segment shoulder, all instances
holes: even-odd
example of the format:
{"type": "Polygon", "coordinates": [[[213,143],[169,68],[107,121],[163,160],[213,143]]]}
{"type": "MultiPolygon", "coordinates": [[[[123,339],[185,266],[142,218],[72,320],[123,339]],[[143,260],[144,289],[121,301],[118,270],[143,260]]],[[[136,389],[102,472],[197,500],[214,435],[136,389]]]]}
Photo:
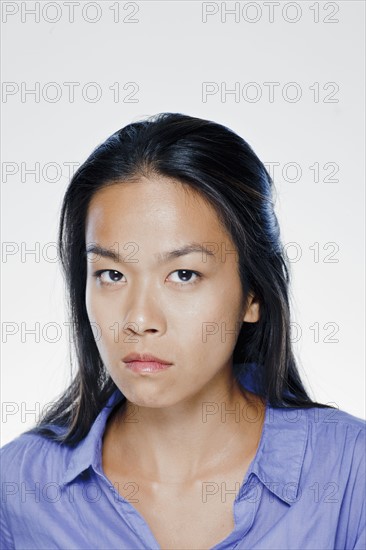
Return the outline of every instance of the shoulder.
{"type": "Polygon", "coordinates": [[[308,407],[310,408],[272,408],[269,412],[269,422],[273,420],[284,428],[288,428],[295,433],[305,428],[308,437],[317,439],[325,437],[334,438],[339,442],[345,439],[361,439],[365,437],[366,431],[366,421],[343,410],[336,408],[308,407]]]}
{"type": "Polygon", "coordinates": [[[288,415],[293,414],[296,420],[296,411],[302,421],[306,434],[306,443],[307,451],[314,454],[318,460],[321,458],[328,462],[335,458],[339,459],[340,455],[348,457],[347,463],[365,460],[366,430],[366,421],[347,412],[341,409],[335,408],[312,407],[308,408],[295,409],[293,413],[287,412],[288,415]]]}
{"type": "Polygon", "coordinates": [[[267,474],[266,478],[274,482],[281,482],[276,494],[280,496],[298,512],[303,523],[313,524],[312,533],[314,537],[318,527],[320,538],[325,528],[332,540],[326,548],[364,548],[366,528],[365,515],[366,495],[364,490],[366,470],[366,421],[338,408],[306,407],[302,408],[276,408],[269,410],[265,451],[266,461],[272,465],[267,467],[264,461],[260,472],[267,474]]]}
{"type": "Polygon", "coordinates": [[[313,407],[305,411],[308,427],[308,436],[311,440],[328,449],[328,451],[334,449],[340,451],[341,447],[346,446],[348,451],[351,452],[351,446],[354,445],[354,451],[360,452],[364,447],[366,435],[366,421],[343,410],[336,408],[325,408],[313,407]]]}
{"type": "MultiPolygon", "coordinates": [[[[17,547],[14,538],[14,534],[19,525],[18,517],[22,517],[22,526],[26,523],[25,514],[32,512],[32,499],[29,495],[34,495],[35,502],[39,502],[37,495],[41,492],[45,484],[59,482],[60,476],[63,472],[68,450],[56,442],[37,434],[24,432],[17,437],[0,448],[0,469],[2,513],[0,515],[0,547],[11,549],[17,547]]],[[[33,516],[29,520],[32,524],[33,516]]]]}
{"type": "Polygon", "coordinates": [[[32,480],[32,483],[47,478],[58,481],[60,474],[67,463],[70,451],[69,447],[38,434],[24,432],[11,441],[1,447],[0,452],[1,477],[2,483],[18,483],[32,480]]]}
{"type": "Polygon", "coordinates": [[[366,482],[366,421],[339,409],[318,409],[315,419],[309,410],[308,429],[308,440],[304,463],[305,469],[303,480],[312,490],[314,499],[323,504],[323,510],[333,506],[338,508],[338,536],[344,548],[365,548],[366,538],[366,495],[364,489],[366,482]]]}
{"type": "Polygon", "coordinates": [[[314,459],[318,462],[322,461],[328,469],[328,475],[332,472],[335,479],[339,475],[342,481],[341,484],[347,480],[348,485],[357,479],[360,481],[360,476],[365,476],[366,466],[366,421],[350,414],[344,410],[338,409],[313,408],[307,411],[308,431],[308,451],[314,455],[314,459]]]}
{"type": "Polygon", "coordinates": [[[268,415],[269,430],[268,434],[275,442],[270,444],[270,448],[276,451],[285,461],[291,457],[299,466],[302,483],[310,483],[311,479],[324,484],[332,482],[338,487],[340,491],[351,490],[361,483],[365,476],[366,466],[366,421],[343,410],[334,408],[309,407],[311,408],[275,408],[269,411],[273,416],[268,415]]]}
{"type": "MultiPolygon", "coordinates": [[[[331,494],[349,510],[355,506],[360,511],[365,505],[365,494],[362,488],[365,486],[366,466],[366,421],[343,410],[339,409],[313,407],[308,409],[302,409],[304,416],[304,434],[302,462],[301,483],[303,487],[314,487],[322,491],[326,494],[331,494]]],[[[324,503],[329,501],[325,498],[324,503]]]]}

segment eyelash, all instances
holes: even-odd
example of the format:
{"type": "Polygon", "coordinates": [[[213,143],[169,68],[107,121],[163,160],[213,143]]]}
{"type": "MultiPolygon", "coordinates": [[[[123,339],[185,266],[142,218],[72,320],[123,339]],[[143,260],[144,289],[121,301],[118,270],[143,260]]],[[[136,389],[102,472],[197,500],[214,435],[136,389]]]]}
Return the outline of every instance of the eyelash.
{"type": "MultiPolygon", "coordinates": [[[[93,273],[93,275],[97,281],[99,281],[102,286],[115,286],[121,281],[111,282],[103,282],[101,279],[101,275],[104,273],[114,272],[122,275],[124,275],[116,270],[99,270],[93,273]]],[[[177,283],[173,283],[179,287],[186,286],[194,285],[202,278],[202,274],[196,271],[183,269],[179,269],[172,272],[173,273],[179,272],[180,271],[184,271],[188,273],[192,273],[196,275],[197,277],[198,278],[193,281],[195,282],[177,283]]]]}

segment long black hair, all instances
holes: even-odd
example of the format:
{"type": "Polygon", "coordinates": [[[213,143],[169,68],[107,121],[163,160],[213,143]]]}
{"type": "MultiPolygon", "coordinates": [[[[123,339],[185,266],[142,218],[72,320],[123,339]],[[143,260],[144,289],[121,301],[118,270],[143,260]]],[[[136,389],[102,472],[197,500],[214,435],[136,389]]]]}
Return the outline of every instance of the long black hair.
{"type": "Polygon", "coordinates": [[[233,354],[234,377],[239,377],[249,365],[256,365],[255,373],[258,391],[274,407],[326,407],[327,405],[312,401],[303,386],[293,353],[290,335],[289,276],[290,268],[282,246],[278,221],[274,211],[273,182],[267,170],[247,142],[227,127],[210,121],[178,113],[161,113],[144,120],[132,123],[115,132],[96,148],[74,174],[65,193],[61,209],[58,240],[58,252],[65,278],[77,369],[69,386],[28,433],[36,433],[72,447],[85,437],[96,417],[117,387],[106,370],[98,351],[88,317],[85,302],[86,277],[85,240],[85,225],[88,206],[95,193],[103,187],[151,176],[169,177],[191,187],[214,207],[220,220],[231,236],[238,250],[240,278],[244,296],[253,293],[260,304],[260,319],[254,323],[243,322],[233,354]],[[61,426],[64,430],[58,431],[55,426],[61,426]]]}

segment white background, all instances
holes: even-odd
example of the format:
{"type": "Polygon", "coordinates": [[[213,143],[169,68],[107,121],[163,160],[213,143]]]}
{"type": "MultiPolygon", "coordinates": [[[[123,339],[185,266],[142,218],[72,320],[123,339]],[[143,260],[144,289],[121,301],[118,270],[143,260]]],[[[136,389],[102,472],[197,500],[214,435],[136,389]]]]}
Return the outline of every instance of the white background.
{"type": "Polygon", "coordinates": [[[293,319],[299,339],[294,345],[302,377],[313,399],[333,405],[365,419],[364,292],[364,180],[365,80],[364,1],[316,2],[226,2],[226,9],[238,8],[236,14],[225,14],[221,2],[79,2],[74,4],[74,22],[64,2],[2,2],[2,11],[2,241],[2,445],[33,425],[39,410],[65,389],[69,379],[67,320],[62,277],[52,244],[56,242],[61,201],[69,181],[68,163],[82,163],[90,152],[113,132],[132,121],[163,111],[183,113],[223,123],[247,140],[264,163],[280,163],[275,168],[276,206],[283,242],[291,259],[293,319]],[[78,83],[72,102],[66,82],[78,83]],[[26,170],[32,169],[39,162],[40,180],[26,170]],[[39,338],[27,332],[38,324],[39,338]],[[39,86],[39,96],[24,93],[39,86]],[[319,165],[319,182],[314,176],[314,163],[319,165]],[[118,102],[110,86],[121,90],[118,102]],[[275,83],[273,99],[269,96],[270,82],[275,83]],[[214,92],[210,96],[202,94],[205,86],[214,92]],[[93,102],[97,88],[101,94],[100,101],[93,102]],[[39,23],[30,11],[39,9],[39,23]],[[236,88],[238,95],[225,93],[236,88]],[[296,90],[301,96],[294,102],[296,90]]]}

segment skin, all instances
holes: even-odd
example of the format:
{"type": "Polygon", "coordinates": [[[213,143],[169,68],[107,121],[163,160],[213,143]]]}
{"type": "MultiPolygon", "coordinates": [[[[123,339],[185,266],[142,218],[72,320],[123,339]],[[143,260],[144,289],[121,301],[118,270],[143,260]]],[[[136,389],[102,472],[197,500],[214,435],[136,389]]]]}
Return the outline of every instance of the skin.
{"type": "Polygon", "coordinates": [[[89,206],[86,224],[86,244],[95,243],[118,252],[125,258],[124,263],[89,254],[86,293],[86,306],[90,322],[96,323],[100,330],[96,343],[104,364],[115,383],[126,398],[126,403],[109,418],[103,438],[103,469],[110,480],[119,484],[135,483],[138,488],[138,502],[133,504],[145,519],[162,548],[207,548],[224,539],[234,528],[232,508],[235,493],[227,498],[203,498],[202,484],[210,482],[220,487],[223,480],[232,488],[242,480],[259,444],[264,417],[264,403],[255,395],[239,387],[232,375],[232,356],[242,321],[254,322],[259,319],[259,305],[254,296],[243,296],[238,270],[238,256],[230,236],[220,224],[216,211],[197,192],[177,181],[154,176],[103,188],[95,194],[89,206]],[[121,359],[131,352],[152,354],[173,364],[163,372],[138,374],[128,369],[121,359]],[[215,256],[195,252],[159,264],[159,255],[192,242],[210,244],[215,256]],[[99,280],[93,274],[98,270],[116,270],[117,274],[106,271],[99,280]],[[224,413],[240,407],[241,415],[224,413]],[[180,509],[172,508],[171,502],[180,502],[180,509]],[[205,336],[208,324],[212,332],[205,336]],[[184,275],[179,270],[192,270],[184,275]]]}

